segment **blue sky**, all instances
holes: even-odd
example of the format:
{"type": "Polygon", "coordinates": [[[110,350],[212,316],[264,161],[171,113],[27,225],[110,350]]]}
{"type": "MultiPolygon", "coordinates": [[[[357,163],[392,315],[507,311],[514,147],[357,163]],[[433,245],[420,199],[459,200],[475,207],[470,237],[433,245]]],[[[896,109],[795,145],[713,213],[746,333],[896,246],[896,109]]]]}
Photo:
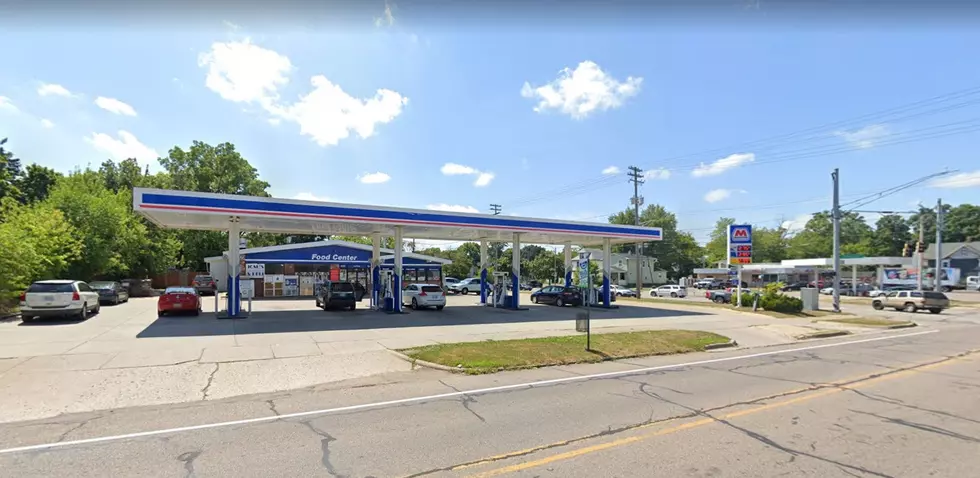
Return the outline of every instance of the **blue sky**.
{"type": "Polygon", "coordinates": [[[348,19],[345,28],[266,28],[258,18],[217,20],[202,27],[95,28],[59,34],[58,25],[29,25],[0,32],[0,44],[20,46],[5,51],[0,86],[0,134],[21,158],[63,170],[132,155],[158,169],[152,158],[191,141],[232,142],[271,185],[272,195],[361,203],[487,211],[490,203],[501,204],[507,214],[596,221],[628,206],[632,190],[624,173],[630,164],[652,171],[641,190],[648,203],[659,203],[677,213],[681,228],[704,240],[719,215],[765,226],[805,219],[807,213],[829,208],[830,171],[840,167],[845,201],[949,168],[960,172],[875,202],[869,209],[909,209],[917,202],[977,203],[980,196],[980,168],[975,145],[980,133],[980,116],[980,89],[889,114],[869,114],[980,86],[980,62],[974,61],[980,31],[957,27],[871,28],[713,24],[645,25],[641,22],[585,28],[564,25],[506,28],[458,26],[413,18],[410,6],[392,9],[389,17],[380,1],[374,15],[348,19]],[[805,134],[768,139],[810,128],[805,134]]]}

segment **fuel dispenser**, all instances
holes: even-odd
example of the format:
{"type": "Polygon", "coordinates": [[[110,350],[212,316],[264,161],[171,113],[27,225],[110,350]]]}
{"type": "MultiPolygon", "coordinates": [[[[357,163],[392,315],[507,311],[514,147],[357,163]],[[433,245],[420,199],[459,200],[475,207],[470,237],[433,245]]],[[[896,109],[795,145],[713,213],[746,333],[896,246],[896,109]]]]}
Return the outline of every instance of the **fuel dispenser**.
{"type": "Polygon", "coordinates": [[[505,272],[494,272],[494,279],[492,299],[492,306],[496,308],[504,308],[508,307],[506,289],[506,283],[510,278],[510,274],[505,272]]]}
{"type": "Polygon", "coordinates": [[[387,312],[395,312],[394,295],[394,270],[380,270],[380,285],[381,309],[387,312]]]}

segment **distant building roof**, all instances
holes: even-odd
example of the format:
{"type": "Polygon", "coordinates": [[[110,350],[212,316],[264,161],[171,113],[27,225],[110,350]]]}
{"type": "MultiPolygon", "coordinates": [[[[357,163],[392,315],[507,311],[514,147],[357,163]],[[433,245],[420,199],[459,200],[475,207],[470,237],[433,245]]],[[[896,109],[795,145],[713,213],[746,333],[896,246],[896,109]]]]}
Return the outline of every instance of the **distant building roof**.
{"type": "MultiPolygon", "coordinates": [[[[972,250],[972,254],[980,256],[980,241],[976,241],[972,242],[955,242],[943,243],[941,250],[943,259],[946,259],[961,249],[965,247],[972,250]]],[[[936,244],[931,242],[928,246],[924,254],[927,259],[934,259],[936,255],[936,244]]]]}

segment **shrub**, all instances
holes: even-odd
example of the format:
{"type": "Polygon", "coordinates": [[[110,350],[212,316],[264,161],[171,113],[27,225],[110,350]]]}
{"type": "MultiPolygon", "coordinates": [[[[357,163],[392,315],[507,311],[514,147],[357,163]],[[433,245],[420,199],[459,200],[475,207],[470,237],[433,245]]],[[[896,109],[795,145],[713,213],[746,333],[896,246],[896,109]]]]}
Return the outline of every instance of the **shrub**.
{"type": "Polygon", "coordinates": [[[780,294],[770,294],[766,293],[760,299],[760,306],[767,311],[786,313],[798,313],[803,311],[803,303],[801,299],[780,294]]]}
{"type": "MultiPolygon", "coordinates": [[[[755,299],[755,293],[746,291],[743,291],[741,295],[742,299],[741,303],[743,307],[751,307],[755,299]]],[[[733,300],[737,301],[737,298],[733,299],[733,300]]]]}

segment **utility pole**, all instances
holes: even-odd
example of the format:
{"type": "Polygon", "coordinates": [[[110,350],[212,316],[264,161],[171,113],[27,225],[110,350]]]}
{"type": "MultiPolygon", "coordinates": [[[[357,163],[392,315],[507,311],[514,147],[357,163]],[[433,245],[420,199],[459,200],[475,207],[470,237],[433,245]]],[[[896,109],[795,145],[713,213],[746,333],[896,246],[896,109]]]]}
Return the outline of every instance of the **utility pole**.
{"type": "Polygon", "coordinates": [[[490,204],[490,208],[494,216],[495,215],[499,215],[502,209],[501,205],[497,204],[490,204]]]}
{"type": "MultiPolygon", "coordinates": [[[[640,227],[640,207],[643,202],[643,197],[640,196],[638,191],[639,185],[644,183],[643,174],[640,168],[633,166],[629,166],[629,170],[627,174],[630,182],[634,184],[634,194],[630,202],[634,205],[635,225],[640,227]]],[[[636,272],[637,276],[636,285],[636,298],[642,298],[642,270],[641,266],[642,262],[642,243],[637,243],[635,252],[636,260],[636,272]]],[[[609,260],[609,258],[604,258],[604,260],[609,260]]]]}
{"type": "MultiPolygon", "coordinates": [[[[839,199],[839,169],[835,168],[832,174],[833,186],[833,206],[832,210],[833,226],[833,263],[834,267],[833,288],[833,309],[835,313],[840,313],[840,292],[839,288],[840,280],[840,264],[841,246],[840,241],[841,215],[839,199]]],[[[817,284],[819,287],[819,280],[817,284]]]]}
{"type": "Polygon", "coordinates": [[[923,250],[922,245],[924,242],[924,217],[920,208],[918,230],[919,228],[919,237],[916,246],[916,263],[918,271],[917,274],[917,290],[923,290],[924,271],[923,250]]]}
{"type": "Polygon", "coordinates": [[[942,230],[944,223],[944,214],[941,199],[938,199],[936,209],[936,245],[934,275],[934,291],[939,292],[942,290],[941,283],[941,271],[942,255],[941,251],[942,245],[942,230]]]}

